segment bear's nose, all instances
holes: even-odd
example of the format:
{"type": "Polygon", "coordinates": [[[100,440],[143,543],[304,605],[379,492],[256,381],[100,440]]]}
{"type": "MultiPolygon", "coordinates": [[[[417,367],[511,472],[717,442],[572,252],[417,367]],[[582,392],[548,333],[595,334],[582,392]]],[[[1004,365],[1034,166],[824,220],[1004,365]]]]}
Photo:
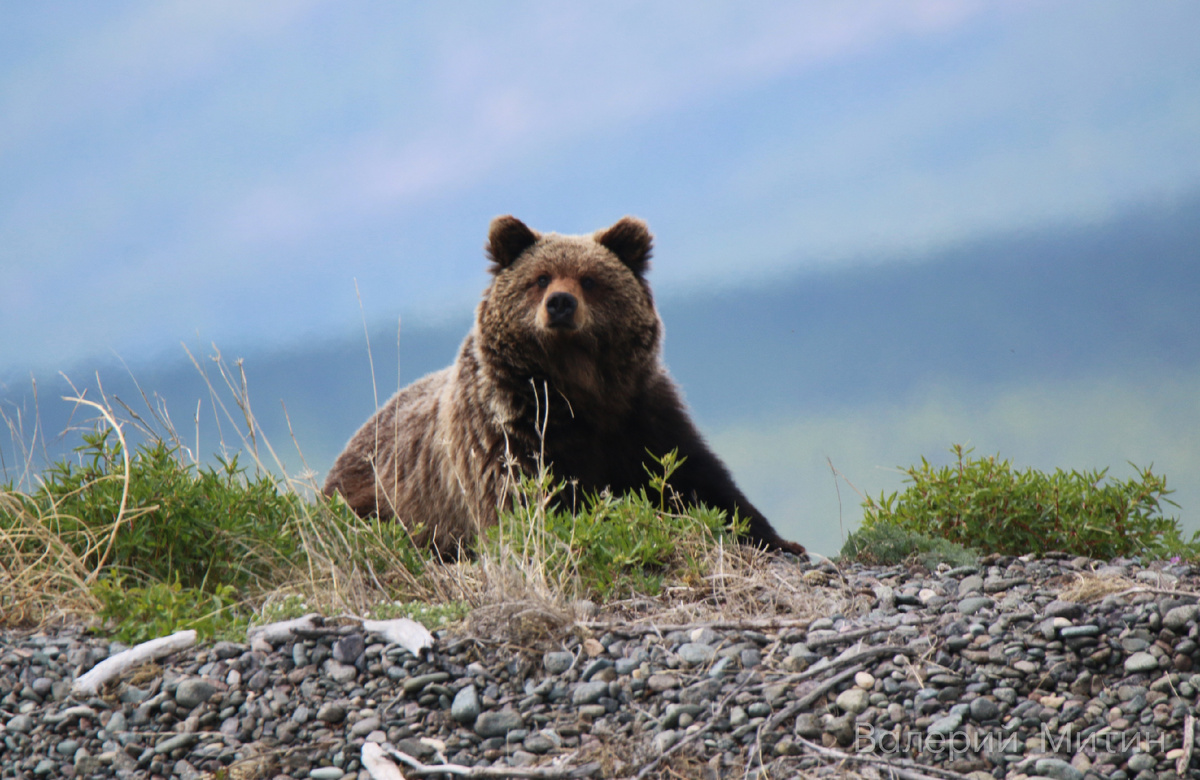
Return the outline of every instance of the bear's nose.
{"type": "Polygon", "coordinates": [[[564,292],[555,292],[546,299],[545,306],[549,321],[551,326],[572,324],[573,316],[577,308],[577,299],[572,294],[564,292]]]}

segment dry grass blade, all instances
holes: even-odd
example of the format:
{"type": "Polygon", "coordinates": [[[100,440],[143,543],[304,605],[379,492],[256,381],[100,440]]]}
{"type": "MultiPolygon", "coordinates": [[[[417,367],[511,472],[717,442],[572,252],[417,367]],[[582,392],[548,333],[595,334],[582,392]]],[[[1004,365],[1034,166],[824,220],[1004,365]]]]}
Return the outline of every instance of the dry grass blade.
{"type": "Polygon", "coordinates": [[[80,556],[52,530],[61,518],[37,515],[34,504],[23,494],[5,491],[0,493],[0,588],[0,625],[10,626],[39,625],[53,620],[91,614],[99,607],[87,584],[93,571],[80,556]]]}
{"type": "Polygon", "coordinates": [[[1124,592],[1136,587],[1136,583],[1126,578],[1114,575],[1104,576],[1088,573],[1078,574],[1075,580],[1058,594],[1059,600],[1084,603],[1098,600],[1112,594],[1124,592]]]}

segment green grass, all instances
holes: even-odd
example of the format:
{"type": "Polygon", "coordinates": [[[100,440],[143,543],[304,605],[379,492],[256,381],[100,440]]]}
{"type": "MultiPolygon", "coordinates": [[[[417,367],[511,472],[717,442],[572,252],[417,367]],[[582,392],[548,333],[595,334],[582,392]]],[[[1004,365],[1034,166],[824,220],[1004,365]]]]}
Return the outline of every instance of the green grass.
{"type": "Polygon", "coordinates": [[[927,537],[939,538],[986,553],[1015,555],[1059,551],[1105,560],[1120,556],[1142,556],[1155,559],[1175,557],[1200,558],[1200,532],[1185,542],[1177,520],[1163,515],[1163,505],[1172,506],[1164,477],[1135,466],[1138,477],[1122,481],[1107,477],[1107,470],[1042,472],[1033,469],[1017,470],[997,456],[972,459],[970,450],[957,445],[952,448],[956,462],[938,469],[922,458],[921,465],[904,469],[909,485],[904,491],[865,500],[862,531],[875,531],[888,526],[927,537]]]}

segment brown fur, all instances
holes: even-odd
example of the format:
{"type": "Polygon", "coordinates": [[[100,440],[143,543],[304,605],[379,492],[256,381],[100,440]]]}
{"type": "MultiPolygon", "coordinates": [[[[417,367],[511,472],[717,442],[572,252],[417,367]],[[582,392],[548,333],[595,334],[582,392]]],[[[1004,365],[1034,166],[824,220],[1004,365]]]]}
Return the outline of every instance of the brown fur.
{"type": "Polygon", "coordinates": [[[803,546],[783,540],[737,488],[725,467],[709,449],[689,419],[680,396],[660,360],[661,325],[646,278],[653,240],[644,222],[628,217],[590,236],[539,234],[509,215],[492,221],[487,248],[494,277],[476,311],[476,323],[462,344],[455,363],[402,389],[354,435],[328,475],[324,492],[339,491],[358,514],[398,518],[410,528],[422,526],[417,541],[447,552],[469,542],[480,528],[494,524],[505,497],[506,455],[522,469],[532,470],[541,454],[557,476],[573,482],[566,499],[607,488],[623,493],[647,485],[644,461],[675,449],[687,459],[672,479],[672,486],[686,498],[750,518],[747,542],[803,554],[803,546]]]}

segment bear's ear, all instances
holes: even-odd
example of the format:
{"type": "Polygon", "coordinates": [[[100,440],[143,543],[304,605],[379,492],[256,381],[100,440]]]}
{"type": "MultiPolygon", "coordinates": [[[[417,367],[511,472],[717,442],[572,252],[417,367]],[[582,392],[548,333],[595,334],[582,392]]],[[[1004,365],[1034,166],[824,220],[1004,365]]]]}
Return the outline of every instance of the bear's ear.
{"type": "Polygon", "coordinates": [[[528,248],[537,241],[539,235],[513,216],[505,215],[493,219],[490,224],[488,241],[486,252],[490,260],[497,265],[492,271],[506,269],[528,248]]]}
{"type": "Polygon", "coordinates": [[[612,252],[639,277],[644,274],[651,256],[653,237],[644,221],[635,217],[626,216],[607,229],[597,232],[594,237],[597,242],[612,252]]]}

